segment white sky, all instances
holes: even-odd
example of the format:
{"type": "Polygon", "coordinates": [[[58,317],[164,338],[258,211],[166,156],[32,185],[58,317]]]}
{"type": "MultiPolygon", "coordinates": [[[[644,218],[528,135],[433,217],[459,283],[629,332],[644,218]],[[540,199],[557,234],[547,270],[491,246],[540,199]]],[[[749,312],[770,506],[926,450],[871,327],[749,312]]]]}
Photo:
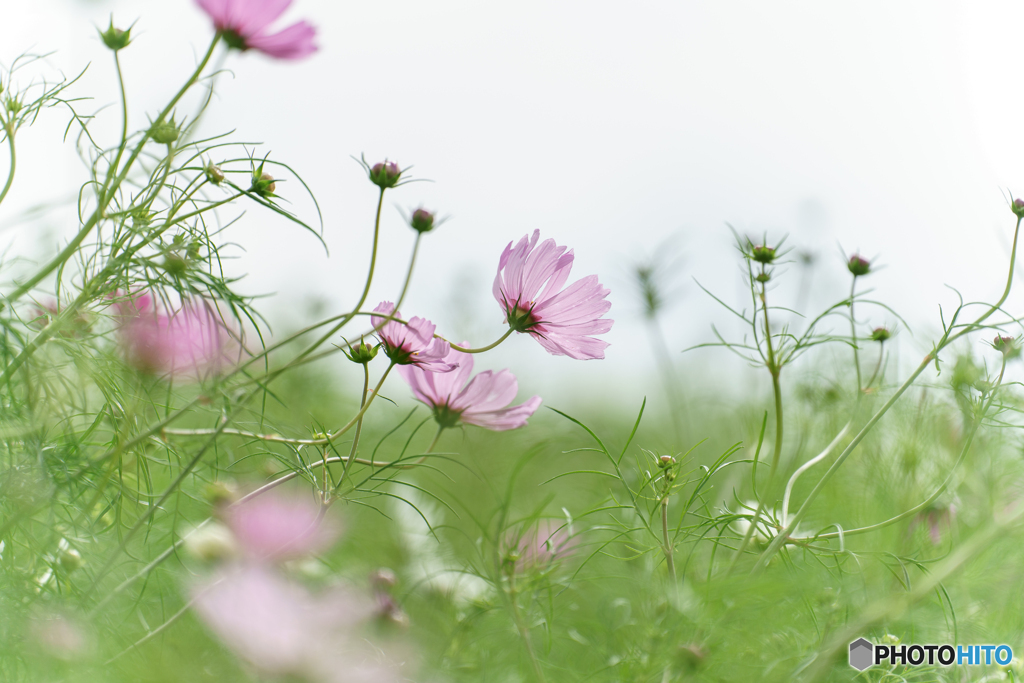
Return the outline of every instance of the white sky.
{"type": "MultiPolygon", "coordinates": [[[[348,2],[297,0],[285,20],[307,18],[319,27],[321,51],[305,63],[277,63],[254,53],[229,58],[235,79],[223,79],[204,128],[211,133],[236,128],[238,139],[255,140],[301,171],[321,201],[332,257],[327,260],[312,238],[267,212],[252,210],[232,235],[247,248],[237,264],[249,292],[277,292],[264,307],[282,326],[304,319],[303,302],[319,297],[333,313],[354,302],[365,273],[375,193],[349,155],[394,159],[435,183],[415,183],[391,195],[391,201],[409,209],[422,203],[452,218],[426,241],[405,314],[431,317],[443,332],[483,345],[502,333],[500,315],[488,292],[501,247],[535,228],[576,249],[578,276],[596,272],[612,290],[613,344],[603,365],[553,358],[527,338],[514,339],[480,366],[511,365],[521,377],[521,394],[541,393],[555,401],[579,389],[614,387],[614,397],[631,402],[658,391],[652,383],[619,381],[650,369],[629,275],[630,264],[673,236],[681,257],[680,298],[666,322],[673,350],[711,339],[710,323],[729,333],[737,328],[693,283],[694,277],[732,303],[745,304],[727,221],[743,232],[790,235],[788,245],[818,253],[821,265],[809,288],[812,303],[840,299],[849,285],[836,246],[874,256],[887,266],[869,279],[879,296],[909,320],[917,335],[900,335],[907,358],[926,351],[937,323],[937,305],[954,305],[948,282],[970,299],[995,300],[1002,288],[1013,216],[1006,210],[1006,189],[1024,194],[1024,136],[1019,133],[1023,100],[1019,46],[1024,7],[1012,2],[564,2],[525,0],[513,3],[406,0],[348,2]]],[[[57,51],[49,63],[69,73],[93,62],[76,92],[95,97],[95,107],[117,101],[111,59],[93,29],[110,16],[122,27],[138,19],[135,42],[123,54],[136,127],[177,89],[211,36],[209,22],[190,0],[35,0],[6,5],[0,25],[0,59],[8,62],[23,50],[57,51]]],[[[39,128],[22,133],[17,197],[0,212],[0,227],[21,207],[67,194],[86,177],[67,145],[58,145],[66,116],[51,112],[39,128]]],[[[413,237],[392,205],[383,228],[387,249],[371,301],[396,297],[413,237]]],[[[688,378],[736,377],[736,363],[723,351],[699,351],[679,357],[688,378]]],[[[16,234],[15,247],[37,255],[75,227],[52,224],[16,234]]],[[[794,268],[779,289],[779,303],[792,305],[801,280],[794,268]]],[[[97,131],[116,132],[116,107],[102,112],[97,131]]],[[[295,208],[311,217],[310,207],[299,199],[295,208]]],[[[1010,304],[1024,304],[1024,286],[1010,304]]]]}

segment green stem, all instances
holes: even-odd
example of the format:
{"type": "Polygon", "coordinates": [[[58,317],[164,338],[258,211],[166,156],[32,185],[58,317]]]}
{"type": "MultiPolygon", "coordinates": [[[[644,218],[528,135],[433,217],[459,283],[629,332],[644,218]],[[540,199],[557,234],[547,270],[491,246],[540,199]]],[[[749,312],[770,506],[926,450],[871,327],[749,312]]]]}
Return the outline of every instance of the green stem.
{"type": "Polygon", "coordinates": [[[299,361],[327,341],[352,320],[362,307],[367,299],[374,275],[379,242],[380,222],[385,188],[381,187],[376,213],[372,251],[368,275],[362,294],[357,304],[350,313],[344,315],[341,321],[310,346],[299,354],[292,362],[299,361]]]}
{"type": "Polygon", "coordinates": [[[515,585],[515,570],[513,569],[509,574],[509,599],[514,621],[528,655],[535,678],[538,683],[545,683],[546,680],[538,658],[535,651],[529,629],[524,620],[519,607],[515,585]]]}
{"type": "Polygon", "coordinates": [[[14,138],[14,126],[7,123],[0,119],[0,126],[5,132],[7,137],[10,154],[10,164],[8,177],[2,190],[0,190],[0,203],[2,203],[8,194],[13,184],[16,167],[16,152],[14,138]]]}
{"type": "Polygon", "coordinates": [[[423,233],[417,232],[415,240],[409,267],[407,273],[401,293],[395,305],[395,311],[399,310],[404,301],[409,288],[414,267],[423,233]]]}
{"type": "Polygon", "coordinates": [[[675,585],[677,578],[674,557],[674,549],[669,535],[668,516],[668,504],[669,496],[667,491],[661,502],[661,517],[663,532],[664,553],[665,553],[668,571],[670,578],[675,585]]]}
{"type": "Polygon", "coordinates": [[[864,387],[865,392],[873,386],[875,380],[878,376],[884,357],[884,341],[879,341],[879,355],[873,373],[864,387]]]}
{"type": "MultiPolygon", "coordinates": [[[[464,348],[456,345],[449,342],[451,349],[462,353],[473,354],[482,353],[490,350],[496,347],[506,340],[511,335],[514,330],[510,327],[498,340],[486,346],[478,348],[464,348]]],[[[436,338],[444,339],[438,335],[435,335],[436,338]]]]}
{"type": "Polygon", "coordinates": [[[385,371],[374,389],[357,414],[343,427],[324,439],[316,440],[316,442],[325,444],[345,433],[362,420],[363,416],[371,404],[378,394],[388,375],[396,363],[391,362],[385,371]]]}
{"type": "MultiPolygon", "coordinates": [[[[345,480],[348,474],[356,454],[360,437],[363,421],[361,416],[356,425],[356,429],[348,458],[346,462],[341,476],[335,487],[336,492],[345,480]]],[[[361,409],[366,405],[369,383],[369,374],[368,363],[363,363],[364,375],[364,380],[360,404],[361,409]]],[[[326,487],[326,481],[327,469],[325,465],[324,478],[326,487]]]]}
{"type": "Polygon", "coordinates": [[[114,160],[108,168],[107,177],[104,183],[104,193],[106,187],[117,172],[120,161],[127,146],[128,134],[128,105],[125,85],[118,51],[114,51],[114,58],[119,87],[119,91],[122,107],[122,129],[121,140],[119,144],[117,153],[114,160]]]}
{"type": "Polygon", "coordinates": [[[857,395],[859,396],[862,390],[862,383],[861,370],[859,360],[856,326],[854,314],[855,289],[857,281],[857,276],[855,275],[852,280],[850,296],[850,310],[851,338],[856,372],[857,386],[857,395]]]}
{"type": "Polygon", "coordinates": [[[938,357],[939,352],[958,339],[979,328],[983,322],[1000,309],[1008,297],[1012,286],[1021,221],[1018,217],[1015,228],[1007,281],[1001,298],[976,320],[954,334],[952,321],[932,353],[927,354],[921,363],[897,390],[891,398],[876,412],[839,456],[811,491],[788,525],[776,536],[755,564],[754,571],[764,568],[768,562],[782,547],[809,510],[810,506],[830,479],[874,426],[916,380],[919,375],[938,357]]]}
{"type": "Polygon", "coordinates": [[[771,335],[766,293],[766,284],[761,282],[761,300],[763,311],[765,330],[765,339],[767,347],[767,365],[772,377],[772,382],[776,424],[776,432],[772,459],[767,483],[750,524],[732,560],[728,574],[733,571],[751,541],[765,508],[765,502],[772,493],[777,471],[781,456],[784,422],[780,377],[781,367],[777,364],[771,335]]]}

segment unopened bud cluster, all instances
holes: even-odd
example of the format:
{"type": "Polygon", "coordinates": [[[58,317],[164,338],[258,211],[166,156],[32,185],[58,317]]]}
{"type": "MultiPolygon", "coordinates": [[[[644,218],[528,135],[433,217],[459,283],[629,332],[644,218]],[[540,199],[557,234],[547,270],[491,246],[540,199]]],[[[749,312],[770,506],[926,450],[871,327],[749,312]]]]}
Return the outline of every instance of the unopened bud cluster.
{"type": "Polygon", "coordinates": [[[126,47],[130,44],[130,34],[131,28],[123,30],[114,27],[112,16],[109,27],[106,31],[99,31],[99,34],[106,47],[116,52],[126,47]]]}
{"type": "Polygon", "coordinates": [[[369,170],[369,177],[372,182],[383,189],[392,188],[397,185],[402,174],[401,170],[396,162],[385,161],[373,165],[369,170]]]}
{"type": "Polygon", "coordinates": [[[1019,218],[1024,218],[1024,199],[1018,198],[1012,202],[1011,207],[1012,212],[1019,218]]]}
{"type": "Polygon", "coordinates": [[[992,343],[994,349],[1002,353],[1004,357],[1008,359],[1018,357],[1021,353],[1021,347],[1018,339],[1010,336],[997,336],[992,343]]]}
{"type": "Polygon", "coordinates": [[[379,345],[371,346],[364,341],[357,345],[350,346],[347,351],[343,350],[343,353],[352,361],[359,364],[366,364],[372,361],[376,356],[380,349],[379,345]]]}
{"type": "Polygon", "coordinates": [[[422,234],[431,231],[435,226],[435,218],[434,214],[422,208],[417,208],[412,214],[409,222],[411,227],[418,232],[422,234]]]}
{"type": "Polygon", "coordinates": [[[752,260],[765,265],[770,264],[777,258],[777,252],[775,248],[763,245],[757,245],[752,247],[749,256],[752,260]]]}
{"type": "Polygon", "coordinates": [[[867,260],[858,255],[852,255],[847,262],[847,267],[850,273],[855,277],[865,276],[871,272],[871,263],[867,260]]]}

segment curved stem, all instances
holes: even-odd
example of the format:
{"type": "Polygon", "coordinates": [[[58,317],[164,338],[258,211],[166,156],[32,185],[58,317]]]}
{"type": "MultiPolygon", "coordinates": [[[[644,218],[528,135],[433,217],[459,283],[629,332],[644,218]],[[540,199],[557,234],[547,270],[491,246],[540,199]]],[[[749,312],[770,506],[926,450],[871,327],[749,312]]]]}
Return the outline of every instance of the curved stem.
{"type": "MultiPolygon", "coordinates": [[[[471,354],[483,353],[496,347],[506,340],[511,335],[514,330],[510,327],[498,340],[486,346],[478,348],[465,348],[449,343],[452,350],[464,353],[471,354]]],[[[435,335],[436,338],[443,339],[445,338],[435,335]]]]}
{"type": "Polygon", "coordinates": [[[388,375],[396,363],[391,362],[385,371],[377,384],[357,414],[344,426],[326,438],[317,440],[317,443],[322,444],[329,443],[329,441],[342,435],[362,420],[363,416],[371,404],[378,394],[388,375]]]}
{"type": "Polygon", "coordinates": [[[941,496],[948,487],[955,473],[966,457],[984,417],[994,400],[996,391],[1001,384],[1005,372],[1006,360],[1004,356],[1000,373],[987,402],[983,406],[978,417],[973,423],[958,457],[954,463],[942,484],[924,501],[916,506],[887,520],[865,527],[839,532],[832,532],[815,536],[815,539],[825,539],[842,536],[856,535],[884,528],[910,517],[925,509],[941,496]]]}
{"type": "Polygon", "coordinates": [[[381,187],[380,191],[375,221],[374,234],[370,265],[366,282],[360,298],[357,304],[350,313],[343,316],[341,321],[321,337],[309,347],[301,352],[292,362],[299,361],[327,341],[352,320],[362,307],[367,299],[375,271],[375,264],[378,250],[381,214],[385,188],[381,187]]]}
{"type": "Polygon", "coordinates": [[[789,503],[792,490],[798,478],[807,470],[829,455],[847,433],[852,425],[850,420],[828,446],[819,454],[805,463],[794,472],[787,483],[784,493],[780,518],[783,526],[785,527],[787,523],[788,511],[789,503]]]}
{"type": "Polygon", "coordinates": [[[761,569],[776,554],[799,523],[807,513],[811,504],[821,492],[825,485],[874,426],[916,380],[919,375],[937,358],[939,352],[959,338],[979,328],[986,319],[1001,308],[1009,295],[1012,285],[1021,220],[1019,217],[1016,223],[1006,285],[1003,293],[999,300],[977,319],[955,334],[951,334],[953,327],[952,321],[932,353],[927,354],[920,364],[891,397],[870,419],[844,450],[811,491],[791,521],[774,539],[755,564],[754,571],[761,569]]]}
{"type": "Polygon", "coordinates": [[[13,184],[16,168],[16,152],[14,138],[14,126],[0,120],[0,126],[6,134],[10,153],[10,163],[8,177],[2,190],[0,190],[0,203],[2,203],[8,194],[13,184]]]}
{"type": "Polygon", "coordinates": [[[884,340],[879,343],[879,355],[873,372],[867,383],[865,384],[864,389],[867,390],[874,384],[875,379],[876,379],[881,368],[884,357],[884,340]]]}

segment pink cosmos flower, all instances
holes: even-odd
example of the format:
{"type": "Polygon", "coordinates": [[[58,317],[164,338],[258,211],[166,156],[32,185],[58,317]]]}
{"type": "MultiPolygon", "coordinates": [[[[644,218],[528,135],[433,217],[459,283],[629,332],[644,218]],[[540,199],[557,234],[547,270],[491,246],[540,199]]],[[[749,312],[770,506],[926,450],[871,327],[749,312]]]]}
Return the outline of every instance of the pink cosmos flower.
{"type": "Polygon", "coordinates": [[[308,496],[288,496],[272,491],[228,508],[225,521],[244,552],[252,559],[278,561],[296,558],[316,553],[329,547],[336,539],[340,530],[332,518],[325,517],[321,508],[308,496]]]}
{"type": "Polygon", "coordinates": [[[188,302],[172,314],[160,312],[155,308],[151,295],[142,293],[114,305],[120,319],[118,334],[119,342],[128,363],[143,372],[159,375],[169,374],[177,376],[193,374],[200,375],[219,372],[229,361],[230,338],[221,320],[210,306],[204,302],[188,302]]]}
{"type": "MultiPolygon", "coordinates": [[[[458,370],[442,374],[427,371],[413,365],[402,366],[398,370],[411,388],[417,399],[431,407],[438,423],[445,427],[453,427],[459,423],[475,425],[496,431],[514,429],[525,425],[527,420],[541,404],[541,398],[537,395],[519,406],[509,407],[509,403],[515,398],[518,388],[516,377],[507,369],[495,373],[489,370],[480,373],[470,380],[474,363],[472,355],[451,350],[445,358],[446,362],[459,362],[458,370]]],[[[468,342],[463,342],[461,346],[468,346],[468,342]]]]}
{"type": "Polygon", "coordinates": [[[229,46],[242,50],[255,49],[278,59],[298,59],[308,56],[318,49],[314,42],[315,28],[306,21],[297,22],[276,33],[268,33],[268,28],[291,4],[292,0],[196,0],[199,6],[213,19],[216,30],[223,35],[229,46]]]}
{"type": "Polygon", "coordinates": [[[554,523],[543,519],[533,528],[515,531],[506,535],[504,556],[514,563],[515,572],[523,573],[535,570],[544,570],[560,560],[573,554],[578,540],[571,535],[566,525],[554,523]]]}
{"type": "Polygon", "coordinates": [[[596,275],[588,276],[563,289],[570,273],[574,257],[573,251],[557,245],[551,238],[537,245],[540,230],[535,230],[532,236],[524,236],[515,246],[510,242],[501,255],[492,291],[503,311],[510,326],[518,333],[530,333],[551,355],[565,355],[575,359],[602,359],[608,343],[590,336],[609,332],[614,321],[601,318],[611,308],[611,303],[605,300],[610,291],[600,285],[596,275]]]}
{"type": "MultiPolygon", "coordinates": [[[[445,373],[454,370],[459,364],[446,361],[451,349],[449,343],[443,340],[434,338],[435,325],[426,319],[414,317],[405,324],[379,316],[372,316],[371,321],[374,327],[379,329],[379,336],[388,357],[395,363],[401,365],[414,365],[427,371],[445,373]]],[[[394,303],[385,301],[375,307],[374,312],[401,319],[401,313],[394,310],[394,303]]]]}
{"type": "Polygon", "coordinates": [[[395,666],[383,659],[379,651],[371,647],[358,635],[359,624],[372,614],[373,604],[346,591],[337,589],[314,595],[298,584],[259,564],[242,564],[224,568],[192,588],[194,609],[211,630],[234,652],[264,673],[277,676],[293,676],[318,683],[396,683],[402,679],[395,666]]]}

